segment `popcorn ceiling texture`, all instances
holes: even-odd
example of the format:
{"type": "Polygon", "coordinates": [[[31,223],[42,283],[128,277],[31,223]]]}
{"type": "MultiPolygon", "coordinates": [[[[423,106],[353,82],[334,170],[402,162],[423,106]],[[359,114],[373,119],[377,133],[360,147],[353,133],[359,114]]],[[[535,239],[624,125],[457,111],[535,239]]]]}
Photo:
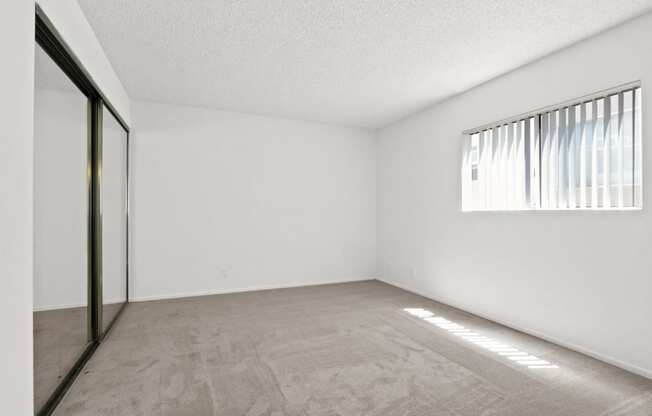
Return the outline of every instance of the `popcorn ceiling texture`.
{"type": "Polygon", "coordinates": [[[647,11],[652,7],[652,0],[463,0],[401,1],[319,0],[271,1],[249,0],[227,1],[197,0],[78,0],[113,65],[132,98],[372,128],[384,126],[436,102],[647,11]]]}

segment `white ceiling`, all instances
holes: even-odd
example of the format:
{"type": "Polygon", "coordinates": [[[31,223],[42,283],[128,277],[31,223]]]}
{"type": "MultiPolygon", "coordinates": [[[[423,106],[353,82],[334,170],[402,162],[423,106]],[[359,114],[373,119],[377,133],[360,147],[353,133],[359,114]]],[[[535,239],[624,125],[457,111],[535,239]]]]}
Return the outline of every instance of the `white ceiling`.
{"type": "Polygon", "coordinates": [[[131,98],[373,128],[383,126],[436,102],[651,9],[652,0],[259,0],[219,1],[215,0],[78,0],[131,98]]]}

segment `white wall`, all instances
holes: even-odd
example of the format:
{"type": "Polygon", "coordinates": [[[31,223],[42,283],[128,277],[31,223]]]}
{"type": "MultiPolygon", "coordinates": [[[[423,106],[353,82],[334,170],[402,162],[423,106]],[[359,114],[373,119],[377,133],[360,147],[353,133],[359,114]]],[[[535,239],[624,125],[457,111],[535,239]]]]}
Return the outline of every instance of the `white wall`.
{"type": "Polygon", "coordinates": [[[33,3],[20,0],[7,0],[0,7],[0,49],[4,56],[0,70],[0,119],[2,123],[0,135],[0,279],[2,286],[0,290],[0,327],[3,331],[0,346],[0,403],[5,414],[20,415],[33,415],[32,392],[32,253],[32,183],[33,155],[32,151],[34,59],[34,14],[33,3]]]}
{"type": "Polygon", "coordinates": [[[130,126],[130,100],[122,84],[105,54],[93,30],[76,0],[36,0],[35,2],[40,6],[59,34],[70,48],[75,56],[83,66],[88,75],[111,103],[126,123],[130,126]]]}
{"type": "Polygon", "coordinates": [[[459,174],[461,155],[461,132],[466,129],[631,81],[641,80],[643,89],[644,196],[652,197],[652,123],[652,14],[636,20],[507,74],[380,131],[378,169],[379,272],[382,278],[446,303],[577,348],[652,377],[652,210],[646,205],[641,212],[540,212],[460,213],[461,188],[459,174]]]}
{"type": "Polygon", "coordinates": [[[375,277],[375,220],[376,186],[375,173],[376,147],[373,135],[364,130],[202,109],[137,102],[133,104],[134,132],[133,198],[132,202],[134,257],[132,299],[146,299],[286,286],[296,286],[375,277]]]}

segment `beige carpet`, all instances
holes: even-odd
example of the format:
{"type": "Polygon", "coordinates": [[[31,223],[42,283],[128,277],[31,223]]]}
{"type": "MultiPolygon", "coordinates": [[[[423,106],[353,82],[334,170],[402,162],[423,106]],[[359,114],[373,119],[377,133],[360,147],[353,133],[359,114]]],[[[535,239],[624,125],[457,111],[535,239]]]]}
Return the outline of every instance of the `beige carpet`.
{"type": "Polygon", "coordinates": [[[231,415],[244,416],[317,415],[530,416],[581,416],[652,415],[652,382],[604,363],[376,281],[200,297],[130,304],[115,328],[60,405],[56,415],[171,415],[178,416],[231,415]],[[507,353],[521,353],[527,360],[520,363],[507,353]]]}
{"type": "Polygon", "coordinates": [[[41,408],[86,348],[88,340],[87,335],[87,307],[78,307],[47,311],[33,312],[34,362],[34,404],[36,410],[41,408]]]}
{"type": "MultiPolygon", "coordinates": [[[[88,345],[87,308],[83,307],[33,312],[34,366],[34,405],[37,410],[43,406],[76,362],[88,345]]],[[[124,303],[114,303],[103,305],[103,319],[106,327],[115,317],[124,303]]]]}

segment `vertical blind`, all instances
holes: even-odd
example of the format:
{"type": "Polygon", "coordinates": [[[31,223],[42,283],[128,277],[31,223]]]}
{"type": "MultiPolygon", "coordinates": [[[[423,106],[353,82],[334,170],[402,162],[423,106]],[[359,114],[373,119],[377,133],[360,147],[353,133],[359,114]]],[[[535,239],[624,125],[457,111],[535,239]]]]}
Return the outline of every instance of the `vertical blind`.
{"type": "Polygon", "coordinates": [[[642,207],[641,182],[641,90],[637,83],[539,111],[465,132],[464,139],[462,169],[462,210],[467,211],[490,210],[569,209],[617,209],[638,208],[642,207]]]}

